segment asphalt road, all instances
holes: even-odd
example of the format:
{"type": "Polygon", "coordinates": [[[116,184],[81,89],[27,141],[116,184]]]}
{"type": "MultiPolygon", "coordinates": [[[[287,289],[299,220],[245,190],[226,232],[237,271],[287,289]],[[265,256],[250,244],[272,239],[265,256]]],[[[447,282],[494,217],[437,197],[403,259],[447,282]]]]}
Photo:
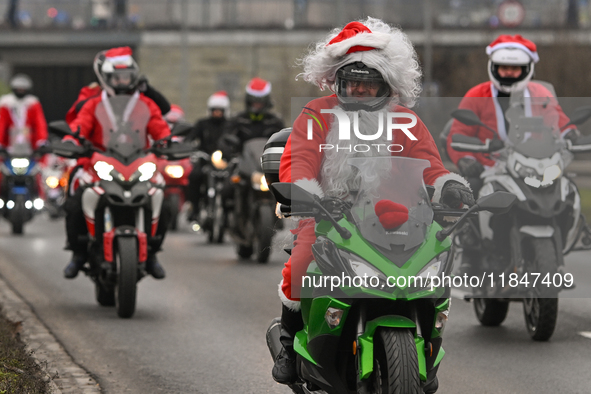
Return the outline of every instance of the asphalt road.
{"type": "MultiPolygon", "coordinates": [[[[100,307],[95,301],[92,282],[81,275],[73,281],[64,280],[61,274],[69,255],[62,249],[64,243],[63,222],[50,222],[42,216],[27,225],[23,236],[12,236],[5,221],[0,222],[0,273],[25,299],[78,363],[94,375],[105,393],[290,393],[285,387],[274,383],[270,375],[272,364],[264,339],[268,322],[281,311],[276,289],[285,255],[277,245],[269,263],[263,266],[252,261],[237,261],[232,245],[209,246],[204,238],[183,228],[166,240],[161,260],[169,275],[161,282],[147,277],[140,282],[136,315],[131,319],[120,319],[113,308],[100,307]]],[[[507,321],[499,328],[481,328],[474,316],[471,305],[455,298],[443,342],[447,353],[439,372],[440,393],[591,393],[588,376],[591,365],[591,339],[584,336],[587,331],[591,337],[591,299],[560,299],[558,328],[549,343],[537,343],[530,340],[526,331],[520,303],[512,304],[507,321]]],[[[567,266],[573,273],[578,286],[591,286],[591,270],[590,253],[567,258],[567,266]]],[[[286,231],[277,236],[278,243],[289,241],[286,231]]]]}

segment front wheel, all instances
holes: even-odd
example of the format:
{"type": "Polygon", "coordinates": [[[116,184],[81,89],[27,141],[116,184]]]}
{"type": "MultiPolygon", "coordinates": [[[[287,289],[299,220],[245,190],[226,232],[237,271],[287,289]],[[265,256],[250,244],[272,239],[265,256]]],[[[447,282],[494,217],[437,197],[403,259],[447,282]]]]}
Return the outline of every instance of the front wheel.
{"type": "Polygon", "coordinates": [[[223,206],[222,197],[220,193],[221,192],[217,192],[214,199],[213,204],[212,214],[211,221],[211,227],[209,235],[209,243],[223,243],[224,239],[225,227],[225,214],[223,206]]]}
{"type": "Polygon", "coordinates": [[[478,298],[474,298],[473,302],[474,304],[474,310],[477,318],[482,325],[487,326],[499,326],[505,319],[507,315],[509,307],[509,302],[495,299],[478,298]]]}
{"type": "Polygon", "coordinates": [[[118,278],[117,284],[115,288],[116,309],[119,317],[124,318],[129,318],[134,314],[135,310],[137,289],[138,257],[136,239],[131,237],[119,237],[117,240],[117,246],[116,259],[118,278]]]}
{"type": "Polygon", "coordinates": [[[178,227],[178,218],[180,210],[180,196],[177,194],[172,193],[169,197],[170,205],[170,215],[171,215],[169,227],[171,231],[176,231],[178,227]]]}
{"type": "Polygon", "coordinates": [[[374,346],[374,370],[370,378],[370,393],[397,394],[417,394],[421,393],[421,380],[420,380],[417,350],[412,332],[408,329],[388,328],[381,328],[376,332],[374,346]]]}
{"type": "MultiPolygon", "coordinates": [[[[557,288],[538,284],[539,290],[530,298],[523,299],[523,309],[527,331],[532,339],[538,341],[547,341],[552,336],[556,326],[558,311],[558,292],[557,288]]],[[[552,239],[535,239],[531,241],[534,255],[534,266],[536,271],[540,273],[542,277],[548,276],[553,277],[557,270],[556,255],[556,248],[552,239]]]]}
{"type": "Polygon", "coordinates": [[[542,298],[532,297],[523,300],[523,308],[527,331],[532,339],[536,341],[547,341],[552,336],[556,326],[558,306],[558,298],[542,298]]]}
{"type": "Polygon", "coordinates": [[[23,231],[25,219],[25,210],[26,210],[24,202],[24,196],[18,195],[15,200],[15,207],[11,210],[9,218],[12,225],[12,234],[23,234],[23,231]]]}
{"type": "Polygon", "coordinates": [[[256,220],[255,231],[254,236],[256,257],[259,263],[265,263],[268,261],[271,251],[271,245],[274,232],[274,214],[270,206],[266,205],[261,205],[258,211],[258,216],[256,220]]]}

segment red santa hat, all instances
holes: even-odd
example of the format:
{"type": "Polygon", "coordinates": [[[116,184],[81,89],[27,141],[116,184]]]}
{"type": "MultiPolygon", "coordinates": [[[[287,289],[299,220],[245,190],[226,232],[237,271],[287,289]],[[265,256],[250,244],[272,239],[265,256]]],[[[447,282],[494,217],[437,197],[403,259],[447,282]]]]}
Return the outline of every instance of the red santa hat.
{"type": "Polygon", "coordinates": [[[125,47],[119,47],[110,49],[105,52],[105,60],[102,68],[107,67],[104,71],[109,71],[112,69],[119,69],[130,68],[134,67],[134,60],[132,56],[132,49],[127,46],[125,47]]]}
{"type": "Polygon", "coordinates": [[[164,116],[165,120],[170,123],[176,123],[184,119],[185,114],[183,108],[176,104],[171,104],[171,108],[169,112],[164,116]]]}
{"type": "Polygon", "coordinates": [[[227,93],[224,91],[220,91],[216,92],[210,96],[207,102],[207,107],[210,108],[219,108],[228,109],[230,105],[230,102],[227,93]]]}
{"type": "Polygon", "coordinates": [[[527,53],[534,63],[538,62],[539,58],[536,45],[531,41],[525,38],[518,34],[513,36],[509,35],[501,35],[489,45],[486,48],[486,55],[491,56],[496,50],[503,49],[520,49],[526,53],[527,53]]]}
{"type": "Polygon", "coordinates": [[[330,56],[337,57],[357,52],[386,48],[391,39],[390,35],[385,33],[373,32],[366,26],[360,22],[355,21],[347,24],[338,35],[328,42],[326,50],[330,56]]]}
{"type": "Polygon", "coordinates": [[[255,77],[247,84],[246,89],[246,93],[252,96],[259,97],[263,97],[269,95],[271,92],[271,83],[261,78],[255,77]]]}

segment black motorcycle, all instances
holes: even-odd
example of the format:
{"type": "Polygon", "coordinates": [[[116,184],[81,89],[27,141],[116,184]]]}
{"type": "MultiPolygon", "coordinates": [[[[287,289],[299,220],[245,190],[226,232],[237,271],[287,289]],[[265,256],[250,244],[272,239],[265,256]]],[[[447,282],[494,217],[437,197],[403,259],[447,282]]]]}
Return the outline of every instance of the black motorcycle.
{"type": "Polygon", "coordinates": [[[267,141],[267,138],[255,138],[244,143],[242,152],[234,166],[231,178],[233,192],[232,205],[228,211],[228,225],[232,236],[237,245],[237,252],[240,258],[249,259],[254,253],[258,262],[263,263],[267,262],[271,252],[271,244],[277,219],[274,213],[276,202],[268,186],[262,170],[260,159],[267,141]]]}

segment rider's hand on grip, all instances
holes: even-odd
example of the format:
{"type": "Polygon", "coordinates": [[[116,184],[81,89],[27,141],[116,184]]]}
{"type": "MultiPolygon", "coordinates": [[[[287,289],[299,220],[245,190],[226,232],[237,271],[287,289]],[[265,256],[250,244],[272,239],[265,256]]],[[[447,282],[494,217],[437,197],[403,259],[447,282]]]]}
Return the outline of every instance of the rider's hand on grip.
{"type": "Polygon", "coordinates": [[[504,142],[502,140],[498,139],[494,139],[490,141],[490,143],[489,148],[491,153],[492,152],[497,151],[504,148],[505,146],[504,142]]]}
{"type": "Polygon", "coordinates": [[[441,202],[446,206],[455,209],[461,209],[463,204],[470,206],[474,205],[475,202],[472,191],[470,188],[456,181],[449,180],[445,183],[442,189],[441,196],[441,202]]]}

